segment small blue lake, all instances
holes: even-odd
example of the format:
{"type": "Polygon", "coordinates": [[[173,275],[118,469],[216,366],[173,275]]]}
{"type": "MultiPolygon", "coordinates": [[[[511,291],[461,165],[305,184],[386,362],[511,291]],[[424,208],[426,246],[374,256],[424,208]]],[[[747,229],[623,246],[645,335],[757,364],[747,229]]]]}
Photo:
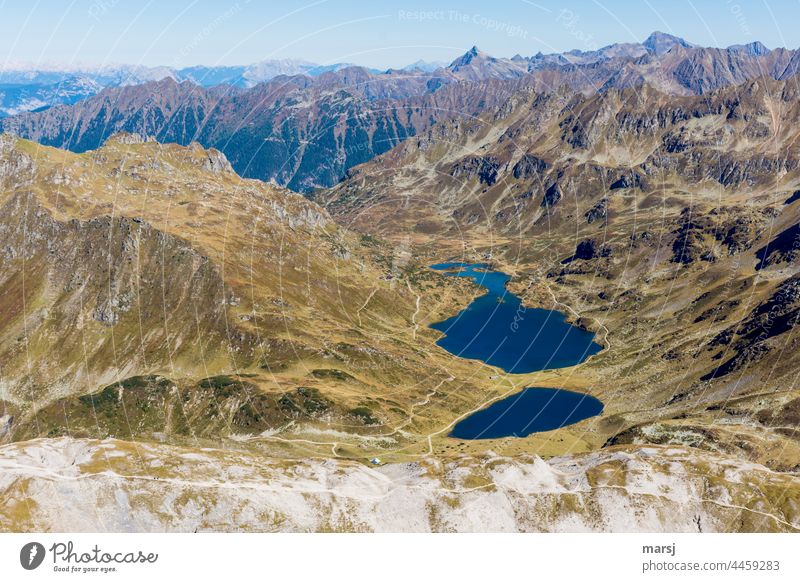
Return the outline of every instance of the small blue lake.
{"type": "MultiPolygon", "coordinates": [[[[480,360],[511,373],[526,373],[575,365],[603,349],[594,339],[594,334],[567,323],[565,315],[557,311],[524,307],[520,298],[505,288],[511,276],[498,271],[492,271],[485,264],[441,263],[430,267],[448,276],[467,277],[486,289],[485,293],[474,300],[461,312],[430,327],[445,334],[436,344],[457,357],[480,360]]],[[[556,429],[599,414],[603,408],[603,403],[591,396],[565,390],[545,388],[527,388],[521,392],[497,402],[459,422],[452,431],[451,436],[466,439],[478,439],[520,436],[556,429]]]]}
{"type": "Polygon", "coordinates": [[[527,388],[521,392],[496,402],[488,407],[473,414],[455,425],[449,436],[464,439],[485,439],[509,437],[524,437],[534,433],[554,430],[600,414],[604,408],[602,402],[589,395],[560,389],[546,388],[527,388]]]}

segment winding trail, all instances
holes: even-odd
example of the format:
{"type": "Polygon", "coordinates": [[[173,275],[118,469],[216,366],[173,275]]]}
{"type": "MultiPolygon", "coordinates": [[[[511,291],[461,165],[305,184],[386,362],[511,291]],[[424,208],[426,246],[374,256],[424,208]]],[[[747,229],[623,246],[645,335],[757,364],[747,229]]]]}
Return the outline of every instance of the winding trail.
{"type": "Polygon", "coordinates": [[[366,308],[372,298],[378,290],[376,286],[367,298],[362,306],[358,309],[356,314],[359,322],[359,327],[363,327],[361,318],[360,314],[362,310],[366,308]]]}
{"type": "MultiPolygon", "coordinates": [[[[464,413],[453,420],[445,427],[426,436],[428,444],[428,455],[433,455],[433,449],[432,438],[444,432],[449,430],[456,424],[468,416],[473,414],[486,407],[498,400],[505,398],[516,392],[520,391],[520,387],[513,386],[506,392],[481,403],[475,408],[464,413]]],[[[480,364],[494,372],[495,369],[484,363],[480,364]]],[[[503,380],[509,382],[508,378],[504,376],[503,380]]]]}
{"type": "MultiPolygon", "coordinates": [[[[559,301],[549,285],[545,283],[544,285],[551,297],[555,305],[560,307],[569,312],[575,317],[578,318],[582,317],[578,312],[569,305],[566,304],[559,301]]],[[[603,341],[605,344],[605,350],[611,349],[611,344],[609,338],[610,332],[607,327],[598,320],[594,319],[598,322],[599,326],[603,331],[603,341]]]]}
{"type": "Polygon", "coordinates": [[[335,458],[340,456],[335,449],[342,443],[334,441],[330,442],[316,441],[301,438],[293,439],[288,439],[272,435],[269,436],[257,437],[266,439],[289,443],[303,443],[321,446],[331,446],[331,451],[335,458]]]}
{"type": "Polygon", "coordinates": [[[413,328],[412,333],[413,339],[416,339],[416,335],[419,325],[416,320],[417,315],[419,314],[421,297],[419,294],[413,291],[409,281],[407,278],[406,283],[408,288],[410,292],[416,296],[416,309],[412,316],[411,320],[414,327],[413,328]]]}

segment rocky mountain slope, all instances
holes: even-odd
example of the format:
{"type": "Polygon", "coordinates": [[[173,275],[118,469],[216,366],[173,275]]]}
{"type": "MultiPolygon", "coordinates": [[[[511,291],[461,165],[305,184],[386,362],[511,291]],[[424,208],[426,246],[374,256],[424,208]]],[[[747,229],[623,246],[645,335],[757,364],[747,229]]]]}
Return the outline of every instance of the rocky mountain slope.
{"type": "Polygon", "coordinates": [[[56,106],[45,111],[2,120],[3,130],[43,143],[81,152],[100,147],[109,136],[122,131],[137,133],[184,145],[196,141],[224,152],[240,175],[276,181],[298,190],[336,183],[346,168],[388,150],[427,123],[427,119],[409,107],[395,107],[390,99],[396,94],[403,98],[424,90],[424,80],[417,75],[402,75],[375,86],[366,70],[349,69],[336,73],[327,73],[314,80],[304,76],[280,79],[245,92],[224,88],[204,89],[189,82],[177,83],[171,79],[130,87],[108,89],[74,107],[56,106]]]}
{"type": "Polygon", "coordinates": [[[534,456],[507,457],[491,454],[442,461],[435,459],[371,468],[350,462],[306,460],[292,464],[237,451],[199,450],[127,442],[50,439],[0,447],[0,529],[18,531],[172,531],[183,532],[206,531],[515,532],[661,531],[698,532],[770,531],[793,532],[800,528],[798,478],[679,447],[618,448],[546,461],[534,456]]]}
{"type": "Polygon", "coordinates": [[[0,122],[5,131],[48,145],[65,148],[79,153],[100,147],[110,135],[121,131],[151,136],[161,142],[187,145],[194,141],[223,151],[239,175],[274,181],[300,191],[336,184],[348,168],[371,159],[412,135],[457,111],[478,114],[488,104],[501,102],[516,91],[519,82],[492,81],[447,86],[431,94],[428,86],[430,78],[420,73],[396,73],[377,77],[360,68],[350,68],[311,79],[307,77],[282,77],[244,92],[220,88],[204,89],[187,82],[177,83],[170,79],[151,84],[106,90],[75,107],[57,106],[42,112],[8,118],[0,122]]]}
{"type": "MultiPolygon", "coordinates": [[[[242,301],[236,286],[225,282],[241,268],[229,245],[237,235],[216,240],[213,230],[200,231],[198,226],[225,219],[232,228],[243,219],[220,203],[235,189],[239,209],[260,212],[264,221],[289,237],[294,228],[321,235],[329,221],[325,214],[296,196],[238,179],[220,153],[196,148],[162,148],[156,143],[138,143],[134,137],[122,136],[101,150],[82,157],[3,137],[0,171],[2,182],[3,313],[2,338],[4,398],[23,407],[27,403],[39,407],[55,395],[84,391],[136,368],[197,366],[197,350],[206,345],[205,362],[234,361],[237,354],[255,356],[256,337],[230,308],[252,306],[253,295],[242,301]]],[[[274,245],[267,236],[261,244],[274,245]]]]}
{"type": "MultiPolygon", "coordinates": [[[[587,225],[608,213],[611,193],[702,190],[710,196],[731,192],[730,201],[738,194],[766,189],[793,190],[798,178],[795,123],[800,112],[796,104],[798,89],[794,83],[759,79],[738,87],[731,87],[703,97],[673,97],[652,88],[613,90],[587,97],[564,88],[556,93],[540,93],[534,86],[518,84],[512,98],[493,107],[489,104],[480,116],[463,115],[444,122],[369,163],[353,170],[348,180],[318,198],[329,201],[333,210],[352,213],[347,207],[396,198],[440,205],[444,220],[456,220],[461,225],[480,225],[513,233],[534,231],[543,224],[582,216],[587,225]],[[428,180],[432,184],[419,188],[419,180],[428,180]],[[570,208],[560,202],[570,198],[570,208]]],[[[666,200],[673,212],[682,212],[681,199],[666,200]]]]}

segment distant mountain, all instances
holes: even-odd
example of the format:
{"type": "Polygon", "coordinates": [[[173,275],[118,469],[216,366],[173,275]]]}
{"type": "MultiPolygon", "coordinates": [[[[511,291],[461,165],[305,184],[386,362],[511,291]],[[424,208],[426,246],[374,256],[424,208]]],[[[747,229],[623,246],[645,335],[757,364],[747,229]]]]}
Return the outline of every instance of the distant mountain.
{"type": "Polygon", "coordinates": [[[420,71],[429,73],[441,68],[446,67],[448,63],[443,61],[431,61],[419,60],[406,66],[399,70],[406,71],[420,71]]]}
{"type": "Polygon", "coordinates": [[[737,52],[743,52],[748,55],[758,57],[768,55],[771,51],[759,41],[755,41],[750,43],[734,45],[728,47],[728,51],[737,52]]]}
{"type": "Polygon", "coordinates": [[[777,80],[789,78],[797,73],[800,57],[796,51],[784,49],[771,50],[759,42],[722,48],[699,47],[678,37],[655,31],[642,43],[623,43],[610,45],[594,51],[575,51],[546,55],[540,53],[528,59],[528,70],[540,79],[536,89],[543,90],[565,84],[584,93],[649,84],[668,94],[686,95],[702,94],[730,85],[737,85],[761,76],[767,76],[777,80]]]}
{"type": "Polygon", "coordinates": [[[244,85],[249,87],[271,79],[280,75],[290,75],[306,74],[319,65],[307,61],[290,59],[282,59],[278,60],[267,60],[252,64],[244,68],[241,76],[244,85]]]}
{"type": "Polygon", "coordinates": [[[0,83],[0,117],[46,108],[56,104],[73,104],[80,100],[97,93],[103,88],[87,77],[73,77],[55,83],[45,84],[10,84],[0,83]]]}
{"type": "Polygon", "coordinates": [[[224,86],[204,88],[187,81],[178,84],[173,78],[131,87],[109,88],[73,106],[58,105],[41,112],[22,114],[0,120],[2,131],[75,152],[97,149],[114,133],[127,132],[150,136],[161,142],[185,145],[195,141],[223,152],[239,175],[274,182],[302,192],[337,184],[351,167],[366,162],[456,112],[479,114],[486,105],[503,103],[517,91],[516,81],[492,80],[482,83],[459,83],[446,72],[444,78],[421,74],[374,74],[362,67],[350,67],[313,78],[304,75],[280,76],[249,89],[234,89],[224,86]]]}
{"type": "Polygon", "coordinates": [[[78,64],[74,65],[32,65],[21,63],[6,63],[0,70],[0,118],[18,113],[36,110],[62,104],[71,104],[97,93],[106,87],[117,87],[137,85],[166,78],[177,78],[177,72],[167,67],[150,67],[126,65],[91,66],[78,64]]]}
{"type": "Polygon", "coordinates": [[[673,47],[678,46],[685,48],[690,48],[694,46],[683,39],[660,31],[656,31],[651,34],[642,44],[648,51],[658,56],[660,56],[670,51],[673,47]]]}
{"type": "Polygon", "coordinates": [[[523,77],[527,72],[527,68],[523,62],[493,57],[473,46],[471,49],[456,59],[446,69],[460,80],[479,81],[490,79],[506,79],[523,77]]]}
{"type": "MultiPolygon", "coordinates": [[[[351,63],[337,63],[326,65],[321,65],[308,61],[292,59],[282,59],[278,60],[266,60],[246,66],[228,66],[210,67],[200,66],[178,69],[170,76],[178,81],[189,80],[203,87],[210,87],[223,84],[245,88],[249,88],[280,76],[305,75],[315,77],[325,73],[338,71],[345,68],[357,66],[351,63]]],[[[379,71],[369,69],[373,72],[379,71]]]]}
{"type": "Polygon", "coordinates": [[[0,68],[0,117],[6,116],[60,104],[71,104],[83,98],[96,94],[104,88],[139,85],[169,78],[178,82],[189,81],[202,87],[225,85],[241,88],[249,88],[279,76],[307,75],[312,77],[354,66],[346,63],[323,65],[301,60],[282,59],[263,61],[246,66],[194,66],[177,69],[170,67],[151,67],[131,65],[35,65],[20,63],[11,63],[0,68]]]}
{"type": "MultiPolygon", "coordinates": [[[[493,59],[493,70],[497,75],[507,77],[516,76],[518,67],[523,67],[528,71],[577,67],[592,65],[617,63],[636,60],[648,55],[662,56],[677,45],[686,48],[695,46],[681,38],[655,31],[642,43],[616,43],[592,51],[573,50],[561,53],[544,54],[540,52],[528,58],[516,55],[510,59],[493,59]],[[507,72],[503,75],[503,68],[499,63],[506,64],[507,72]]],[[[473,49],[455,61],[451,66],[463,66],[477,59],[485,62],[488,57],[473,47],[473,49]]]]}
{"type": "Polygon", "coordinates": [[[168,77],[176,78],[176,70],[166,66],[150,67],[135,65],[97,65],[73,64],[67,65],[51,64],[6,63],[0,66],[0,83],[9,84],[30,84],[37,85],[54,84],[76,77],[81,77],[89,79],[103,87],[110,86],[124,86],[162,79],[168,77]]]}
{"type": "Polygon", "coordinates": [[[590,65],[615,59],[636,59],[648,54],[648,50],[642,45],[637,43],[618,43],[603,47],[597,50],[589,51],[572,50],[564,53],[550,54],[545,55],[540,52],[528,59],[528,70],[535,70],[545,68],[554,68],[570,66],[590,65]]]}
{"type": "Polygon", "coordinates": [[[224,84],[236,86],[241,86],[244,82],[244,75],[248,68],[243,66],[223,66],[217,67],[195,66],[178,70],[172,78],[191,81],[196,84],[205,87],[224,84]]]}
{"type": "MultiPolygon", "coordinates": [[[[572,50],[563,53],[541,54],[525,57],[518,54],[511,58],[494,57],[474,47],[448,64],[421,60],[401,68],[400,72],[429,75],[431,91],[450,82],[479,82],[491,79],[516,79],[534,72],[538,80],[537,90],[548,90],[563,84],[585,92],[650,83],[667,92],[692,94],[743,81],[763,73],[777,79],[789,77],[798,66],[793,61],[794,51],[779,49],[772,51],[758,41],[721,49],[698,47],[677,36],[657,31],[651,34],[641,43],[616,43],[591,51],[572,50]]],[[[96,93],[103,88],[136,85],[169,78],[179,82],[188,80],[202,87],[221,85],[247,89],[281,76],[303,75],[313,77],[356,67],[350,63],[319,64],[299,59],[269,59],[248,65],[234,66],[151,67],[136,65],[68,65],[7,63],[0,66],[0,86],[2,93],[0,117],[60,104],[68,104],[96,93]]],[[[372,74],[382,74],[378,69],[363,69],[372,74]]],[[[387,70],[384,74],[396,74],[398,70],[387,70]]]]}
{"type": "Polygon", "coordinates": [[[94,66],[78,64],[74,65],[10,63],[0,66],[0,83],[25,85],[32,84],[41,85],[58,83],[74,77],[82,77],[90,79],[102,87],[132,85],[169,78],[179,81],[190,80],[199,85],[208,87],[220,84],[251,86],[271,79],[280,75],[291,75],[306,74],[310,76],[317,76],[325,72],[336,71],[353,65],[349,63],[338,63],[323,65],[307,61],[294,59],[270,59],[248,65],[234,66],[207,66],[201,65],[179,68],[163,66],[151,67],[136,65],[104,65],[94,66]]]}

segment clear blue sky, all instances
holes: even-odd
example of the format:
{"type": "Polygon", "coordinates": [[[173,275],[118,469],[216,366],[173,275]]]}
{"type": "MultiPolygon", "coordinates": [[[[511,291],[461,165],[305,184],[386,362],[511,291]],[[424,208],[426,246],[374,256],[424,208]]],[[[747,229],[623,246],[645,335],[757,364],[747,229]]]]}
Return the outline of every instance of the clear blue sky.
{"type": "Polygon", "coordinates": [[[559,2],[552,0],[421,1],[417,0],[303,0],[276,2],[269,0],[59,0],[0,0],[0,63],[9,61],[159,64],[171,66],[245,64],[269,58],[294,57],[321,63],[346,61],[376,67],[401,66],[418,59],[450,60],[474,44],[496,56],[531,55],[537,52],[558,52],[575,48],[587,50],[615,42],[641,41],[655,28],[678,35],[694,43],[709,46],[722,46],[759,40],[770,46],[800,47],[800,0],[614,0],[559,2]]]}

